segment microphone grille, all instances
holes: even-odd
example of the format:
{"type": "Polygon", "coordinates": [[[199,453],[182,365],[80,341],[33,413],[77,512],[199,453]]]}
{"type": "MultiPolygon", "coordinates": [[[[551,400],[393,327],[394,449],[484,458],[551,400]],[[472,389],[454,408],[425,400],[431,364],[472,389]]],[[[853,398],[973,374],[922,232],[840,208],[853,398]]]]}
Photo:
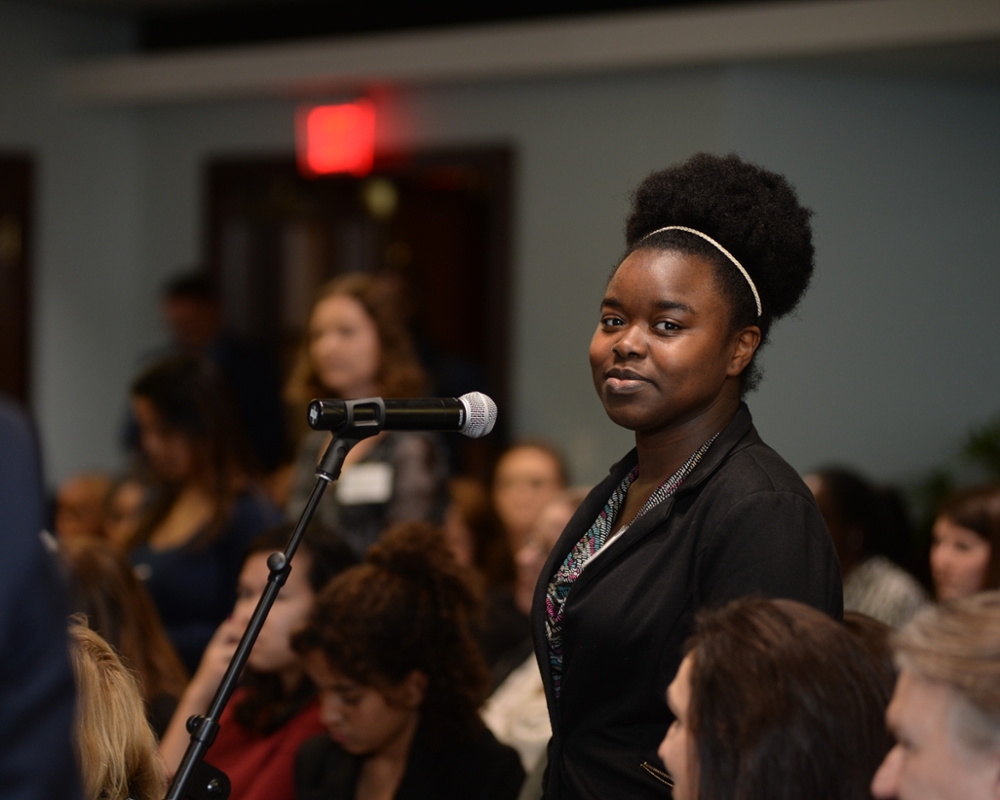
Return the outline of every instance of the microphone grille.
{"type": "Polygon", "coordinates": [[[480,392],[470,392],[458,398],[462,403],[466,412],[466,421],[461,431],[464,435],[474,438],[479,438],[491,432],[497,419],[497,406],[491,398],[480,392]]]}

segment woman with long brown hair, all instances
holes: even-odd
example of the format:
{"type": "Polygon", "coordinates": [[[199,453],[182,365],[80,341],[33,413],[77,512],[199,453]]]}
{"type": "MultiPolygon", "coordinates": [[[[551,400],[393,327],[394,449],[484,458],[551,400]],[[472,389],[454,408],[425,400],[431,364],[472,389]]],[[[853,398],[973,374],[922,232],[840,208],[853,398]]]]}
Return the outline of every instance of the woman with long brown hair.
{"type": "Polygon", "coordinates": [[[893,742],[883,722],[894,681],[891,664],[886,668],[889,629],[870,619],[843,625],[816,610],[796,601],[748,597],[699,616],[685,658],[666,695],[675,719],[658,750],[669,775],[650,764],[651,771],[672,782],[673,800],[870,800],[869,783],[893,742]]]}
{"type": "Polygon", "coordinates": [[[262,530],[280,521],[280,513],[256,486],[230,397],[219,372],[208,360],[179,355],[156,363],[137,378],[131,388],[133,412],[139,427],[142,450],[154,479],[145,513],[127,546],[131,561],[155,603],[169,635],[188,671],[193,673],[210,638],[234,605],[237,575],[248,543],[262,530]]]}
{"type": "MultiPolygon", "coordinates": [[[[406,326],[398,285],[373,275],[353,273],[338,277],[322,288],[310,314],[307,334],[286,391],[288,401],[302,408],[311,398],[414,397],[425,391],[427,381],[406,326]]],[[[315,514],[324,525],[340,532],[361,557],[388,524],[404,521],[442,521],[446,504],[447,457],[437,437],[431,434],[410,432],[386,432],[358,443],[347,457],[340,480],[326,492],[315,514]]],[[[291,517],[299,516],[315,484],[315,469],[331,438],[326,432],[312,432],[303,437],[294,467],[293,484],[287,510],[291,517]]]]}
{"type": "Polygon", "coordinates": [[[134,673],[145,703],[150,722],[157,736],[162,735],[186,686],[188,676],[164,629],[159,616],[148,594],[135,575],[129,562],[106,541],[90,537],[73,537],[60,543],[59,555],[68,568],[72,607],[75,612],[84,615],[88,626],[103,637],[118,653],[124,662],[134,673]]]}

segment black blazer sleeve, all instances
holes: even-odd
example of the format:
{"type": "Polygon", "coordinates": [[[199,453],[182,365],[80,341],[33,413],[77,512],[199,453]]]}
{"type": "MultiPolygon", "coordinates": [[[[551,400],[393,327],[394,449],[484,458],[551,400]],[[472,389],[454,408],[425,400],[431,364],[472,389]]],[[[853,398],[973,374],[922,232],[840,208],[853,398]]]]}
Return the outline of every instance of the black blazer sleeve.
{"type": "Polygon", "coordinates": [[[790,491],[769,491],[749,495],[735,505],[707,538],[707,546],[698,554],[696,571],[698,607],[719,607],[734,599],[751,594],[795,599],[830,612],[833,616],[842,617],[842,596],[838,591],[840,576],[836,559],[831,558],[829,536],[819,511],[812,499],[790,491]]]}

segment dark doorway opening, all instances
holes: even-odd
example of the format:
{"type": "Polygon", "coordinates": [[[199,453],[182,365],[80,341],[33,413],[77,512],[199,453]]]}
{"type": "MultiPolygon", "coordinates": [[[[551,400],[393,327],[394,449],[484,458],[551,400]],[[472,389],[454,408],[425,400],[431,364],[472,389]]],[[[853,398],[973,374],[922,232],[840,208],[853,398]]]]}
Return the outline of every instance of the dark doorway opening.
{"type": "MultiPolygon", "coordinates": [[[[302,339],[312,298],[320,284],[341,273],[355,271],[387,272],[402,281],[410,303],[411,325],[436,395],[454,396],[475,390],[487,392],[501,408],[496,433],[479,441],[454,437],[456,468],[484,477],[506,439],[508,320],[512,153],[507,147],[426,151],[404,158],[377,160],[373,173],[362,178],[341,176],[313,179],[300,176],[293,157],[217,158],[207,166],[208,200],[207,262],[219,278],[228,323],[242,336],[274,351],[287,372],[302,339]]],[[[302,431],[305,417],[290,419],[293,430],[302,431]]]]}
{"type": "Polygon", "coordinates": [[[0,391],[10,394],[27,406],[30,400],[29,334],[31,321],[30,302],[31,209],[34,166],[30,155],[0,153],[0,391]]]}

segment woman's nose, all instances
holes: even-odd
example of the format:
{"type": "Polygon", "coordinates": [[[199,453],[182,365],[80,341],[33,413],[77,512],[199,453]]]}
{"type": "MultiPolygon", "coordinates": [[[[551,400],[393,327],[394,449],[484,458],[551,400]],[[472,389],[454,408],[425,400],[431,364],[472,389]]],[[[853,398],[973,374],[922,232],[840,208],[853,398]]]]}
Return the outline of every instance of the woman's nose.
{"type": "Polygon", "coordinates": [[[331,727],[340,723],[343,718],[341,704],[337,698],[325,695],[322,698],[320,706],[320,720],[326,727],[331,727]]]}
{"type": "Polygon", "coordinates": [[[621,333],[613,347],[614,354],[621,358],[625,358],[641,356],[645,354],[646,346],[645,337],[637,325],[629,325],[622,329],[621,333]]]}
{"type": "Polygon", "coordinates": [[[873,796],[882,800],[890,800],[897,797],[898,782],[900,767],[900,755],[899,748],[897,744],[887,755],[874,777],[870,788],[873,796]]]}

